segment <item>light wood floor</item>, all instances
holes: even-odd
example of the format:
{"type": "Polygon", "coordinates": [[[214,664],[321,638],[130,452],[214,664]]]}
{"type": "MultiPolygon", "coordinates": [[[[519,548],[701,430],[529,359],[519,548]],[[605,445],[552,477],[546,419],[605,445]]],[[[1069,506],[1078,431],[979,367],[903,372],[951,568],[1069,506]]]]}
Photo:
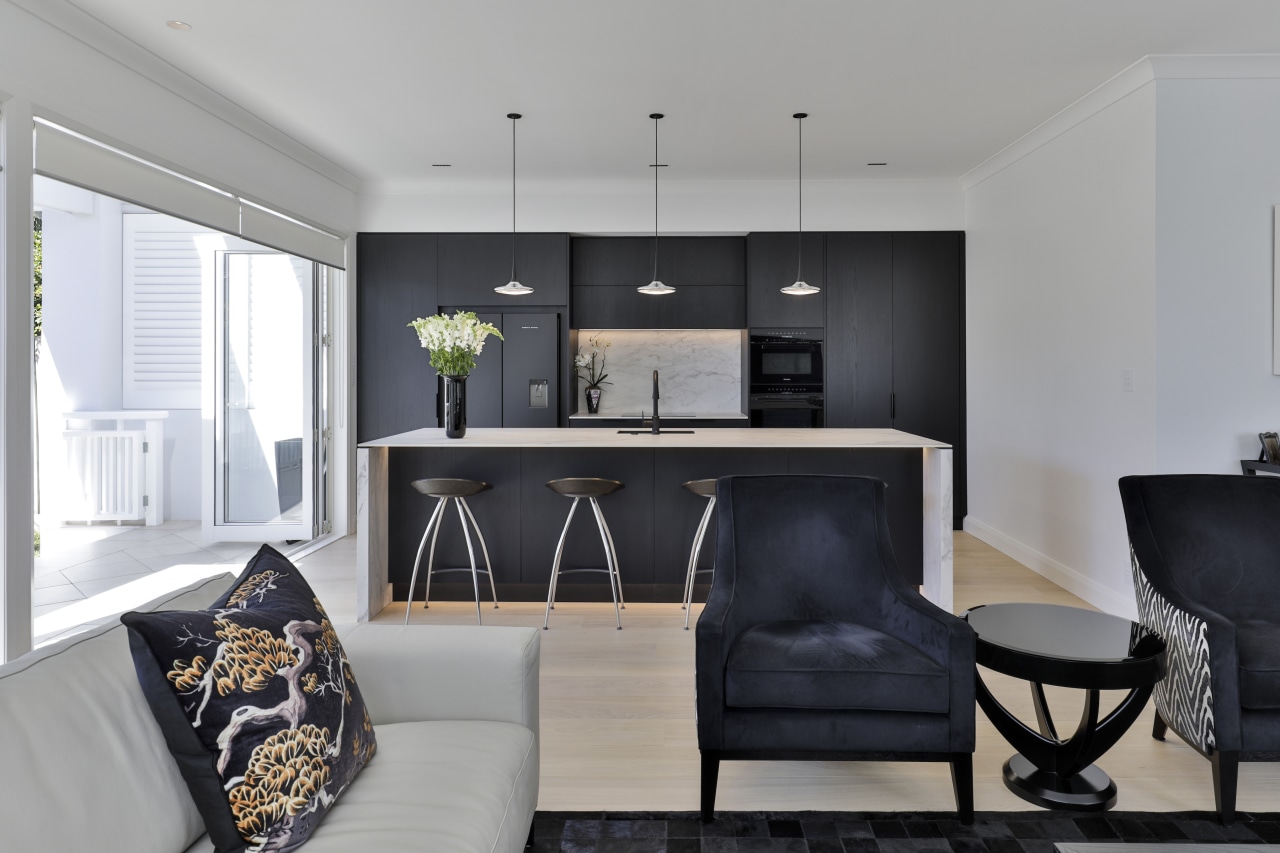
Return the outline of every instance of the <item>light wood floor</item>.
{"type": "MultiPolygon", "coordinates": [[[[623,613],[624,631],[615,631],[611,604],[557,604],[549,631],[542,634],[541,683],[541,810],[689,810],[697,808],[699,763],[694,722],[694,631],[683,631],[679,604],[630,604],[623,613]]],[[[955,804],[946,764],[802,762],[726,762],[722,765],[717,807],[735,810],[952,810],[955,804]]],[[[1151,707],[1099,763],[1119,785],[1118,810],[1213,810],[1209,763],[1172,735],[1163,743],[1151,739],[1151,707]]],[[[955,538],[956,612],[978,604],[1005,601],[1032,601],[1086,606],[1082,601],[971,536],[958,532],[955,538]]],[[[980,810],[1031,810],[1035,808],[1007,791],[999,773],[1011,749],[979,710],[974,765],[976,807],[980,810]]],[[[329,602],[331,597],[353,595],[354,583],[343,583],[355,557],[352,537],[301,561],[305,571],[325,583],[317,592],[336,615],[353,611],[353,601],[329,602]]],[[[1241,766],[1239,809],[1273,811],[1280,807],[1280,764],[1254,764],[1241,766]]],[[[1027,683],[984,671],[984,678],[1001,702],[1028,721],[1034,720],[1027,683]]],[[[542,604],[512,603],[484,611],[485,624],[541,626],[542,604]]],[[[474,622],[474,603],[442,603],[414,610],[414,623],[458,624],[474,622]]],[[[1083,700],[1080,691],[1051,690],[1050,701],[1061,728],[1069,729],[1083,700]]],[[[399,602],[378,616],[378,621],[402,621],[405,603],[399,602]]],[[[1107,710],[1120,699],[1118,693],[1103,697],[1107,710]]]]}

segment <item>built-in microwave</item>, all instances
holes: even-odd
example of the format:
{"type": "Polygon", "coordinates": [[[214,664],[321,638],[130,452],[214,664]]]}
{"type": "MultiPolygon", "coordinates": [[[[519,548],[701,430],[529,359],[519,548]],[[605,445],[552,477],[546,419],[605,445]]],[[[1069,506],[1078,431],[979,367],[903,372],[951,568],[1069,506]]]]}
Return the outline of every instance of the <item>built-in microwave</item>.
{"type": "Polygon", "coordinates": [[[765,393],[779,387],[803,393],[823,393],[822,329],[752,329],[749,338],[750,372],[751,393],[765,393]]]}

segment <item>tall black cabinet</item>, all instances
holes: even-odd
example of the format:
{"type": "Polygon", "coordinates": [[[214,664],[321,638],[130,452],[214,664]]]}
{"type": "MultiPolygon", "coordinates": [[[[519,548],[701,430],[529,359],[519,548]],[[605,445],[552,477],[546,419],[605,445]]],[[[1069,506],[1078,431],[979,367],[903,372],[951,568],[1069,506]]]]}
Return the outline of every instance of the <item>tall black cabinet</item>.
{"type": "Polygon", "coordinates": [[[954,509],[957,526],[967,512],[967,471],[965,459],[964,262],[962,232],[847,232],[826,234],[826,426],[868,428],[889,427],[949,443],[954,447],[954,509]]]}

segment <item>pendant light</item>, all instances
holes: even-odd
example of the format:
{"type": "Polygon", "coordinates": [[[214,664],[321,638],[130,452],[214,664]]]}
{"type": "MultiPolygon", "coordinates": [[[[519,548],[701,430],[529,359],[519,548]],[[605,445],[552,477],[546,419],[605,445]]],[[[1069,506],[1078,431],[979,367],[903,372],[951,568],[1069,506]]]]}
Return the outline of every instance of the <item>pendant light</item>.
{"type": "Polygon", "coordinates": [[[803,251],[803,198],[802,181],[803,177],[802,164],[803,143],[802,130],[802,120],[807,117],[808,113],[797,113],[792,116],[797,120],[799,144],[798,150],[798,257],[796,281],[792,284],[781,288],[782,293],[790,295],[809,295],[819,293],[821,289],[804,282],[802,273],[803,251]]]}
{"type": "Polygon", "coordinates": [[[653,280],[647,285],[637,288],[639,293],[647,295],[665,295],[675,292],[675,288],[669,286],[658,280],[658,170],[663,166],[658,161],[658,121],[665,116],[659,113],[652,113],[649,117],[654,120],[655,151],[653,164],[654,172],[654,255],[653,280]]]}
{"type": "Polygon", "coordinates": [[[518,281],[516,275],[516,145],[515,135],[516,121],[523,116],[517,113],[511,113],[506,116],[512,120],[512,258],[511,279],[507,284],[494,288],[495,293],[511,296],[521,296],[533,293],[533,288],[525,286],[518,281]]]}

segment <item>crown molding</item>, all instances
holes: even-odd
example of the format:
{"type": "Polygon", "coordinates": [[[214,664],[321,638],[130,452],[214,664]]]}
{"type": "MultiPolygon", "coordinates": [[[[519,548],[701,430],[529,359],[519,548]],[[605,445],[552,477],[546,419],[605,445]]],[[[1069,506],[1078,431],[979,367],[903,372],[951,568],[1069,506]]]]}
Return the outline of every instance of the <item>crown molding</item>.
{"type": "Polygon", "coordinates": [[[965,192],[1020,160],[1082,122],[1156,80],[1150,57],[1144,57],[1086,94],[961,176],[960,182],[965,192]]]}
{"type": "Polygon", "coordinates": [[[959,181],[966,191],[1016,162],[1060,135],[1149,84],[1160,80],[1217,79],[1280,79],[1280,54],[1241,54],[1236,55],[1148,55],[1123,70],[961,176],[959,181]]]}
{"type": "Polygon", "coordinates": [[[107,58],[144,77],[180,98],[349,191],[358,192],[361,180],[350,171],[321,155],[301,142],[125,36],[68,0],[6,0],[12,4],[107,58]]]}

